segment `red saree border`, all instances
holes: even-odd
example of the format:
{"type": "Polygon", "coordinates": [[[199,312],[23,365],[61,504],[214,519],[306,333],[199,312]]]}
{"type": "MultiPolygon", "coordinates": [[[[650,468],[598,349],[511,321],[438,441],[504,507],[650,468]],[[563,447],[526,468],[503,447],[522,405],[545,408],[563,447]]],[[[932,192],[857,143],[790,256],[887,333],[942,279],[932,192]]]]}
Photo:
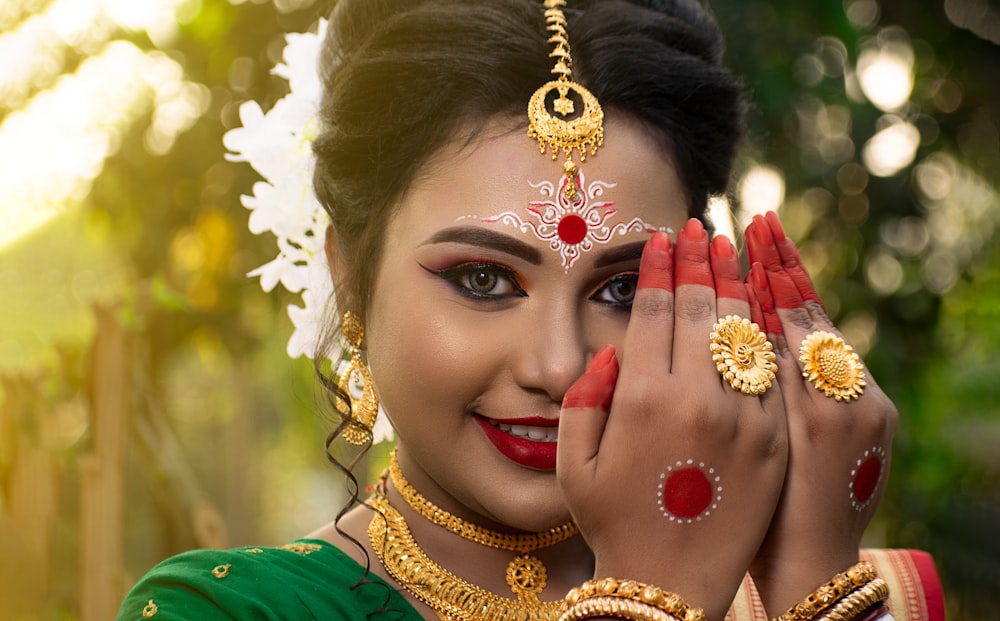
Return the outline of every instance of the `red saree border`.
{"type": "MultiPolygon", "coordinates": [[[[874,564],[880,576],[889,583],[890,595],[887,606],[896,621],[945,621],[943,593],[939,577],[932,556],[925,551],[906,549],[862,549],[859,557],[874,564]]],[[[770,621],[751,578],[747,575],[744,579],[730,609],[724,621],[770,621]]]]}

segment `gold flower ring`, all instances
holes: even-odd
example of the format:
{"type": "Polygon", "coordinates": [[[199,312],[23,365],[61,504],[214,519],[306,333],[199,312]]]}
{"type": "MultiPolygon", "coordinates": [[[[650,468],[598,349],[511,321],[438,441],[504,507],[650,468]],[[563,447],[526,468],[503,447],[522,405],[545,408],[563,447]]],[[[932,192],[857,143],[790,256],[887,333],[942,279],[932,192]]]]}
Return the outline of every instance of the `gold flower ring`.
{"type": "Polygon", "coordinates": [[[801,343],[799,360],[803,363],[803,376],[827,397],[832,397],[839,401],[847,401],[858,398],[864,391],[866,385],[864,367],[857,353],[838,336],[827,331],[815,331],[807,336],[801,343]]]}
{"type": "Polygon", "coordinates": [[[776,363],[772,345],[756,324],[747,319],[734,315],[730,315],[716,322],[710,335],[712,357],[720,374],[736,390],[751,396],[761,395],[770,388],[775,379],[776,363]]]}

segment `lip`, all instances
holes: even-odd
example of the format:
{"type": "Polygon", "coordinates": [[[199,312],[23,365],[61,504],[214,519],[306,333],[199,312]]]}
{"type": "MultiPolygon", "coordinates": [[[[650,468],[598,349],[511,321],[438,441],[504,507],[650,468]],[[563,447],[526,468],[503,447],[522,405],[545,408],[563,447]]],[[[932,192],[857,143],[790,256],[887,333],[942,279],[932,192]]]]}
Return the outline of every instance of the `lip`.
{"type": "MultiPolygon", "coordinates": [[[[487,438],[501,454],[519,465],[536,470],[550,471],[556,468],[557,442],[541,442],[511,435],[497,428],[486,418],[479,416],[474,416],[475,420],[483,430],[487,438]]],[[[528,417],[517,419],[503,419],[502,424],[537,426],[542,427],[558,427],[558,420],[528,417]]]]}
{"type": "Polygon", "coordinates": [[[538,417],[525,417],[523,418],[497,419],[489,419],[493,421],[491,422],[510,425],[518,425],[544,427],[558,427],[559,421],[558,419],[554,419],[538,417]]]}

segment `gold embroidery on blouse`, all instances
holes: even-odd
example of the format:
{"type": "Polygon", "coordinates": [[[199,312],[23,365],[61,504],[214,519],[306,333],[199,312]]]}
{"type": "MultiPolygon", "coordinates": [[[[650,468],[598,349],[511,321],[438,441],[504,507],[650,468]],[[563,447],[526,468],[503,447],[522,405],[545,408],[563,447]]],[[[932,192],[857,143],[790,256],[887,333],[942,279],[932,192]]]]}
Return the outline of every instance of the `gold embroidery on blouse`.
{"type": "Polygon", "coordinates": [[[154,616],[158,612],[158,608],[156,604],[150,599],[147,604],[142,611],[142,618],[150,618],[154,616]]]}
{"type": "Polygon", "coordinates": [[[231,564],[227,564],[221,565],[216,566],[212,571],[213,576],[218,579],[222,579],[228,576],[230,572],[231,564]]]}
{"type": "Polygon", "coordinates": [[[288,550],[303,555],[307,555],[319,550],[323,547],[319,544],[298,542],[284,545],[281,549],[288,550]]]}
{"type": "Polygon", "coordinates": [[[263,553],[263,549],[255,547],[256,548],[251,548],[244,550],[244,551],[248,553],[252,553],[256,554],[263,553]]]}

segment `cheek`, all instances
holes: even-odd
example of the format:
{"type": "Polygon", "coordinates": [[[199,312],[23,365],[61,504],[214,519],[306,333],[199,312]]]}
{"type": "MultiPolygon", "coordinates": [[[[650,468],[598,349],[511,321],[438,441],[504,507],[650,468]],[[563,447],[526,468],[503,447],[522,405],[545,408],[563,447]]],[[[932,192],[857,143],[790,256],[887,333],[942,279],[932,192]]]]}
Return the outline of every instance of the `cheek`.
{"type": "Polygon", "coordinates": [[[606,345],[613,345],[618,352],[622,352],[624,348],[625,337],[629,321],[629,313],[614,312],[599,308],[591,308],[589,313],[585,318],[586,345],[590,353],[595,353],[606,345]]]}
{"type": "Polygon", "coordinates": [[[418,303],[396,303],[373,305],[381,311],[370,319],[369,338],[369,361],[379,394],[387,411],[396,419],[410,411],[448,408],[464,408],[485,390],[492,378],[496,377],[503,363],[503,348],[491,326],[480,317],[473,320],[463,317],[463,313],[447,312],[450,304],[442,304],[432,299],[423,299],[418,303]]]}

